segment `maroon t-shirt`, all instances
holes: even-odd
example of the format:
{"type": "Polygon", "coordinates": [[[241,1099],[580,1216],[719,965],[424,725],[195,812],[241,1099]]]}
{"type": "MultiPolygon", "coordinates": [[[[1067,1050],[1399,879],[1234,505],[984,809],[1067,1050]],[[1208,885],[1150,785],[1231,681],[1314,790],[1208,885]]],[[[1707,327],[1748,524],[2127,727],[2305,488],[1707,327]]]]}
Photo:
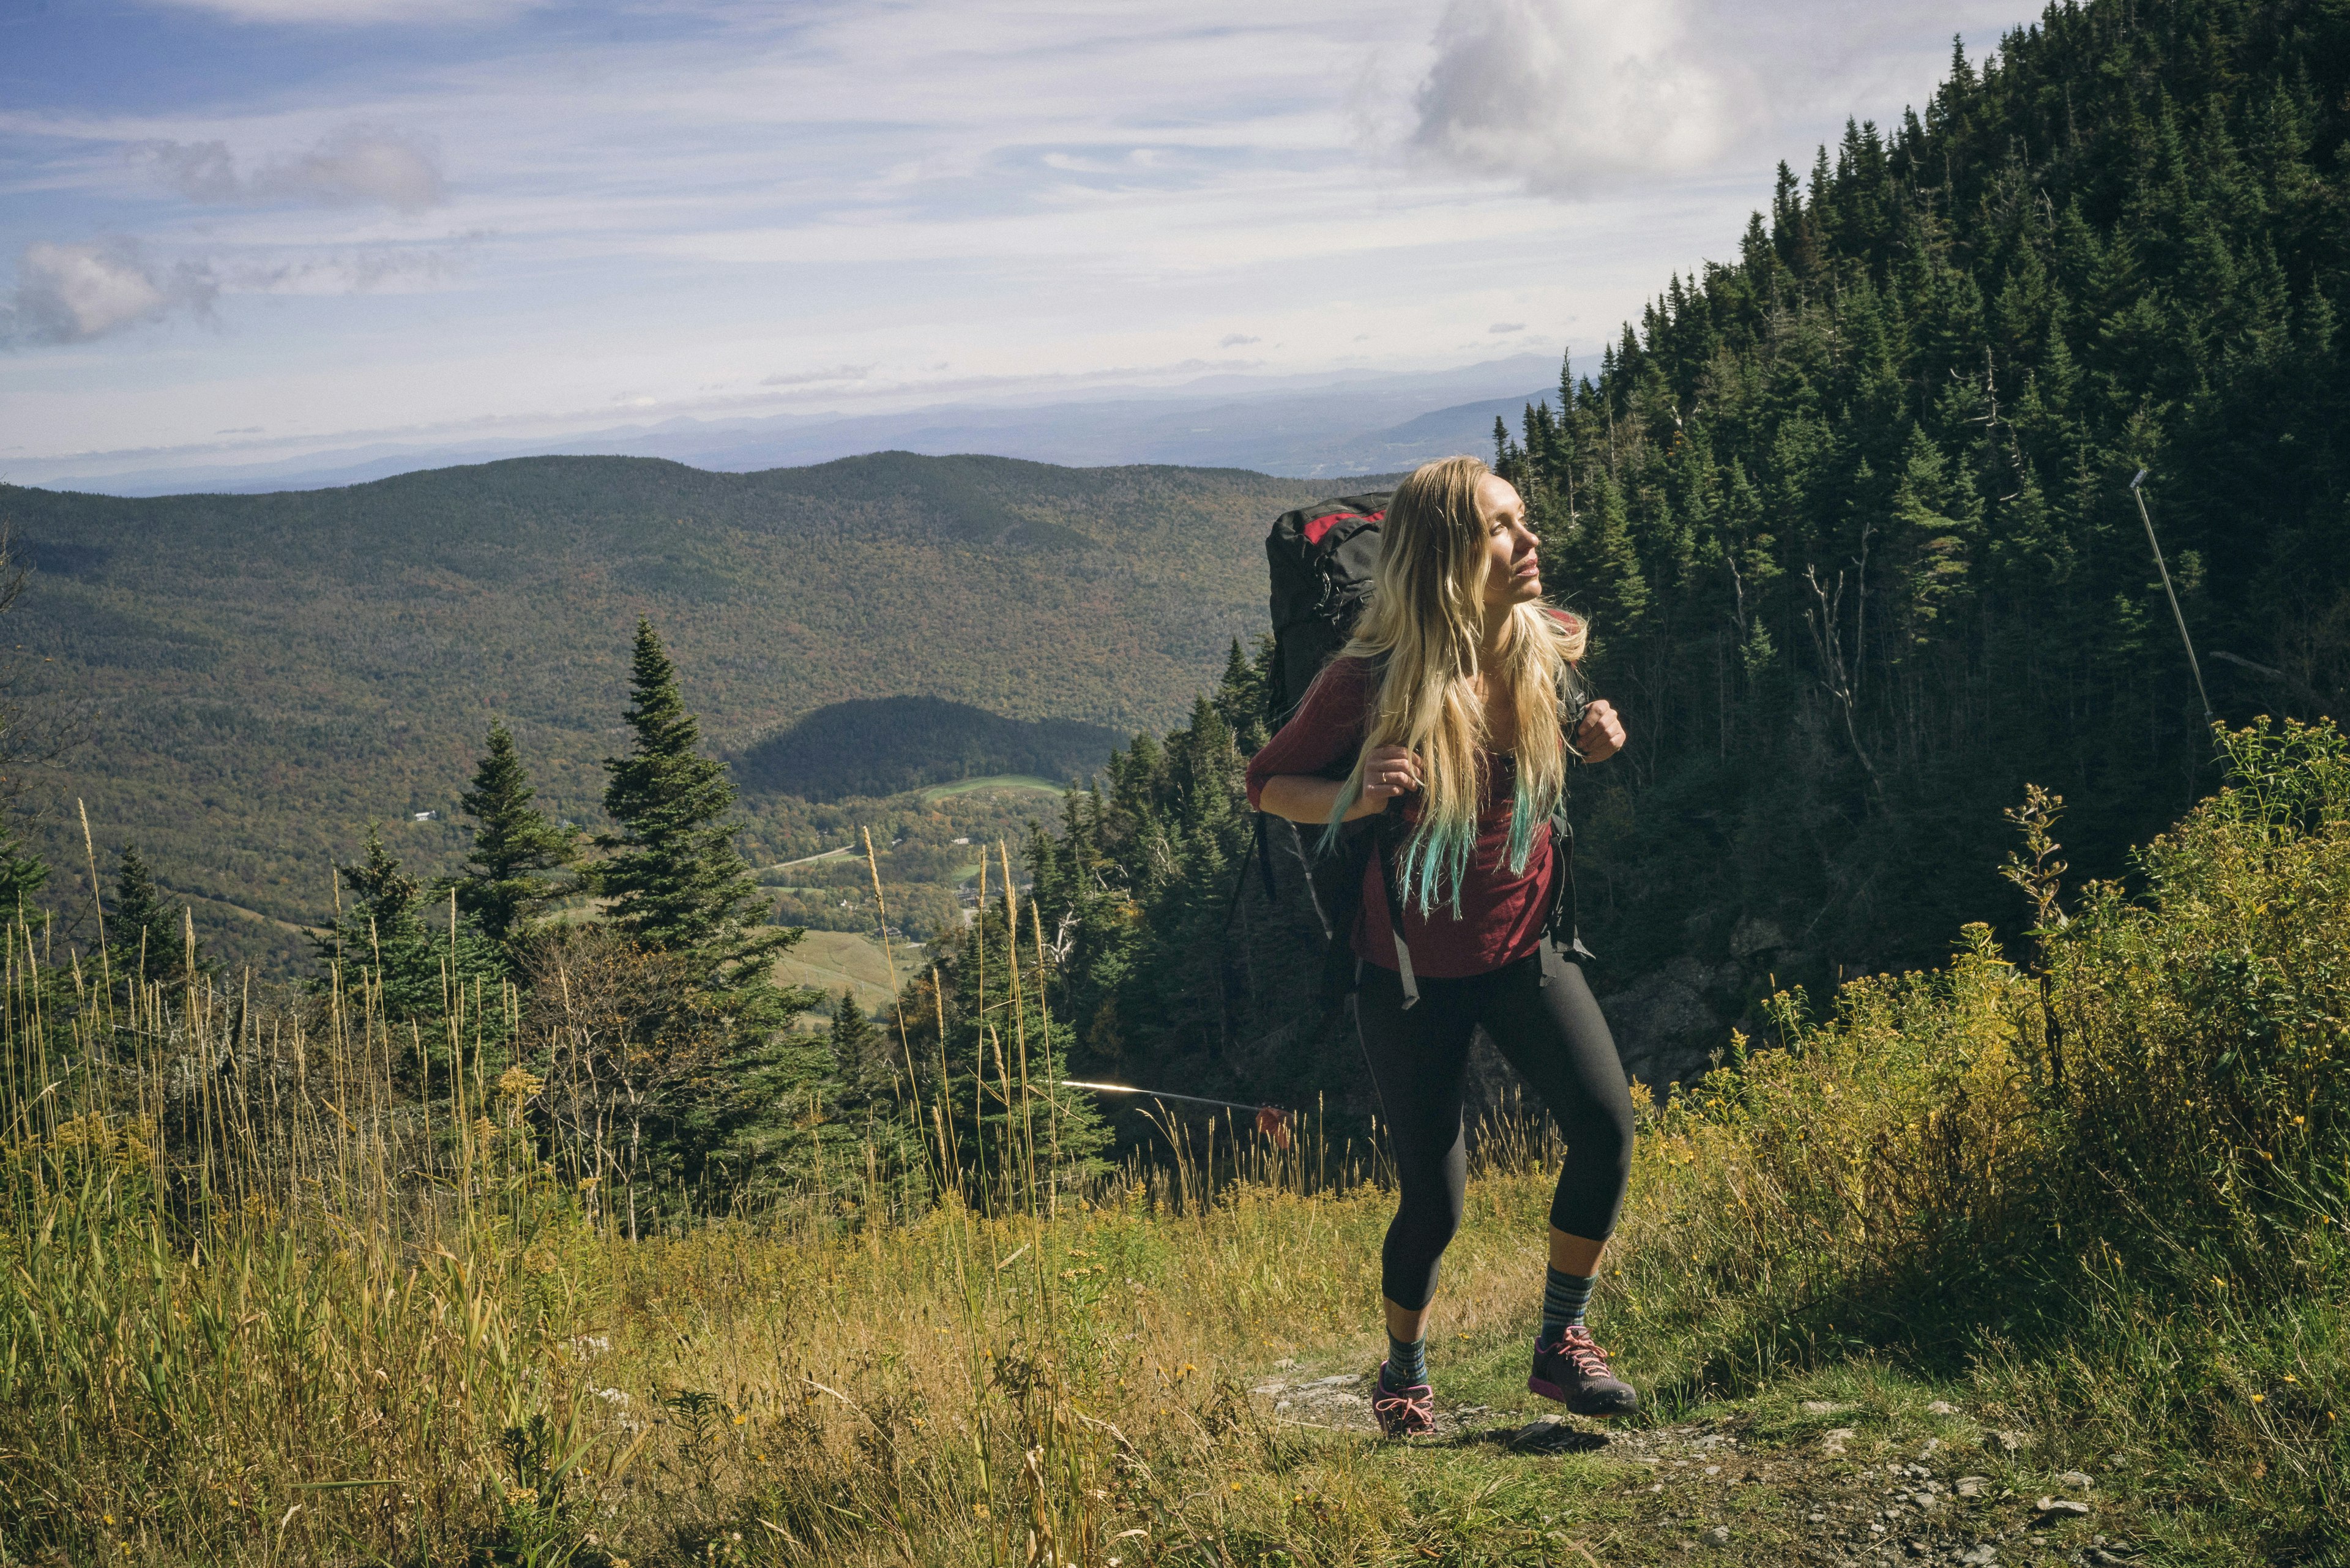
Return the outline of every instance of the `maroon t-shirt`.
{"type": "MultiPolygon", "coordinates": [[[[1480,805],[1477,839],[1454,918],[1449,897],[1423,917],[1414,898],[1405,897],[1404,932],[1417,976],[1455,979],[1490,972],[1538,951],[1549,911],[1553,846],[1549,832],[1537,830],[1523,873],[1508,870],[1514,784],[1514,756],[1488,752],[1485,796],[1480,805]]],[[[1331,660],[1289,722],[1252,758],[1247,774],[1248,802],[1257,808],[1265,781],[1277,775],[1318,774],[1336,762],[1351,763],[1363,743],[1375,692],[1369,661],[1345,658],[1331,660]]],[[[1397,965],[1387,904],[1377,861],[1369,861],[1352,943],[1358,957],[1392,971],[1397,965]]],[[[1388,806],[1416,826],[1418,800],[1402,796],[1388,806]]],[[[1313,824],[1299,825],[1310,846],[1320,832],[1313,824]]]]}

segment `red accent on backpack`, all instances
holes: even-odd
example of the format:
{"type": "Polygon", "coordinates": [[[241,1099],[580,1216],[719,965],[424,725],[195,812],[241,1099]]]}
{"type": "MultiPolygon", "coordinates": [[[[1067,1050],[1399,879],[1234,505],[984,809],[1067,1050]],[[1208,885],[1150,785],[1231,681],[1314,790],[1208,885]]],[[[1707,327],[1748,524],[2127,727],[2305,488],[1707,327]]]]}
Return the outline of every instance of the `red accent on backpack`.
{"type": "Polygon", "coordinates": [[[1340,523],[1359,518],[1372,522],[1383,521],[1384,511],[1367,514],[1338,512],[1315,518],[1304,527],[1303,535],[1307,545],[1318,545],[1330,530],[1340,523]]]}

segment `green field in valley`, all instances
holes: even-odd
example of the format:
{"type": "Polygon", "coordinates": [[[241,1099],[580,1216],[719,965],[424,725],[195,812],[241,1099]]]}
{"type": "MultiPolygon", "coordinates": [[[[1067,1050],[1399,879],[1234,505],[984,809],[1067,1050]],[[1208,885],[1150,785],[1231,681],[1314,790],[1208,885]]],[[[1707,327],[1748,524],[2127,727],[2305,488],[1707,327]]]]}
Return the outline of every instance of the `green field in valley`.
{"type": "MultiPolygon", "coordinates": [[[[815,987],[836,998],[844,990],[850,991],[868,1013],[885,1008],[896,992],[890,982],[890,967],[880,942],[872,934],[812,929],[776,961],[775,974],[779,983],[815,987]]],[[[891,950],[899,981],[927,961],[921,945],[892,940],[891,950]]]]}
{"type": "Polygon", "coordinates": [[[951,796],[993,792],[1010,794],[1039,794],[1058,797],[1066,786],[1040,777],[1022,775],[1003,775],[960,781],[931,786],[918,792],[918,798],[927,805],[951,796]]]}

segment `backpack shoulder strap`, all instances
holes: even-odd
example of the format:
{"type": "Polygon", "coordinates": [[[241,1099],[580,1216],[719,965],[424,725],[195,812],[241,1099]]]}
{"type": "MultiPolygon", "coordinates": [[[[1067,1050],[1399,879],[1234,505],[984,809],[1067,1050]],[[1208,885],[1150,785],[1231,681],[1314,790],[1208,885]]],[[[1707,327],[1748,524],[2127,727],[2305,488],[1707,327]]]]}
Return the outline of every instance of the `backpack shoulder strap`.
{"type": "Polygon", "coordinates": [[[1403,1009],[1409,1010],[1419,999],[1412,960],[1404,931],[1404,906],[1394,868],[1397,831],[1391,826],[1389,815],[1383,812],[1374,831],[1365,836],[1374,840],[1373,852],[1377,857],[1400,982],[1403,1009]]]}

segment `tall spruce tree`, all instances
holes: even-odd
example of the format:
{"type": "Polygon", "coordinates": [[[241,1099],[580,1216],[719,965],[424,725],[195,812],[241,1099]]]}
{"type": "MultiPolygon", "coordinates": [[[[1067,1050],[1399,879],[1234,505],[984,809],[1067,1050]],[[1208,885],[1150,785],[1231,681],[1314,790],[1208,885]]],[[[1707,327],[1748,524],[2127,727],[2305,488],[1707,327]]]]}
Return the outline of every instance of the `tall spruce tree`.
{"type": "Polygon", "coordinates": [[[597,885],[611,900],[611,922],[640,942],[694,961],[708,985],[725,987],[764,967],[758,962],[793,945],[789,935],[763,926],[768,902],[735,845],[734,788],[723,763],[700,754],[703,732],[677,688],[677,669],[650,620],[637,620],[637,649],[629,676],[628,725],[637,740],[627,757],[607,757],[604,807],[619,829],[596,837],[611,855],[597,869],[597,885]]]}
{"type": "Polygon", "coordinates": [[[617,828],[597,839],[610,855],[595,868],[614,926],[636,940],[682,961],[690,979],[687,1003],[698,1027],[717,1026],[725,1035],[726,1073],[675,1125],[671,1149],[688,1182],[702,1183],[713,1175],[739,1186],[756,1175],[743,1164],[746,1150],[762,1166],[791,1152],[794,1110],[804,1090],[824,1077],[829,1064],[820,1039],[794,1033],[793,1015],[823,1006],[821,992],[776,984],[774,960],[805,933],[767,924],[770,904],[734,843],[734,789],[723,763],[700,755],[698,720],[683,702],[675,668],[649,620],[640,619],[636,634],[627,722],[636,739],[629,754],[604,761],[609,780],[603,802],[617,828]]]}
{"type": "Polygon", "coordinates": [[[700,755],[698,719],[684,705],[674,666],[650,621],[639,620],[631,675],[632,705],[624,716],[636,742],[629,755],[604,759],[609,779],[603,801],[617,830],[598,836],[598,845],[611,852],[596,874],[614,924],[643,944],[685,957],[694,964],[703,985],[753,1001],[773,956],[794,943],[794,933],[764,924],[772,899],[759,888],[734,842],[737,825],[729,815],[737,794],[723,763],[700,755]]]}
{"type": "Polygon", "coordinates": [[[828,1048],[837,1068],[847,1081],[860,1085],[893,1075],[882,1034],[858,1005],[853,991],[844,989],[835,1005],[828,1033],[828,1048]]]}
{"type": "Polygon", "coordinates": [[[560,875],[577,860],[577,835],[551,822],[535,805],[535,792],[505,723],[494,721],[470,789],[461,796],[461,810],[476,823],[464,874],[452,883],[460,910],[473,918],[488,939],[511,948],[551,901],[572,890],[573,883],[560,875]]]}
{"type": "MultiPolygon", "coordinates": [[[[182,917],[166,907],[159,896],[151,870],[135,845],[126,844],[121,852],[113,909],[109,913],[107,931],[116,972],[143,981],[179,984],[189,978],[187,940],[182,917]]],[[[195,957],[198,971],[204,966],[200,948],[195,957]]]]}
{"type": "Polygon", "coordinates": [[[12,814],[0,809],[0,915],[14,919],[20,909],[30,919],[35,898],[47,880],[49,867],[26,845],[12,814]]]}

